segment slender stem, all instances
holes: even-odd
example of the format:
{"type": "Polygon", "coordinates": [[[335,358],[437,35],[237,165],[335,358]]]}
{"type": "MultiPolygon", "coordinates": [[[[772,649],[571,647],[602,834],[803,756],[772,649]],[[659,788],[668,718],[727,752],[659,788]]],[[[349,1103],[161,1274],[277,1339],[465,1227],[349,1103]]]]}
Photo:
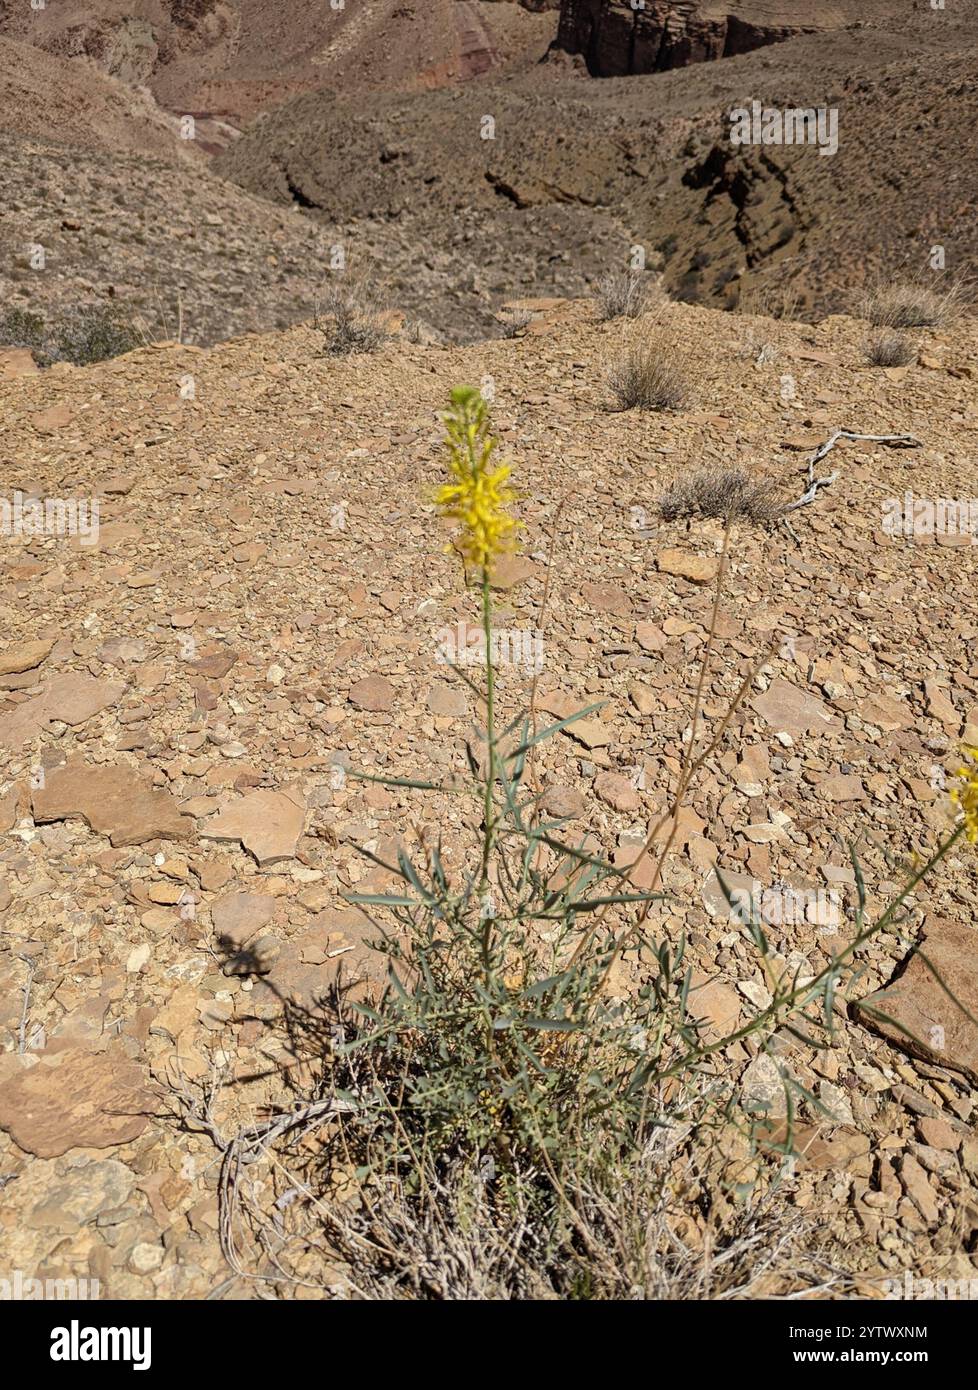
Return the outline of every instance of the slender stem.
{"type": "Polygon", "coordinates": [[[841,964],[851,959],[857,950],[889,925],[896,912],[909,895],[944,858],[962,836],[965,828],[961,824],[938,847],[926,864],[912,875],[887,908],[877,923],[862,931],[812,979],[779,998],[740,1028],[713,1043],[691,1049],[668,1068],[656,1076],[656,1081],[661,1081],[682,1073],[689,1066],[712,1054],[720,1052],[753,1033],[769,1022],[775,1025],[793,1015],[798,999],[811,999],[822,984],[838,971],[841,964]]]}
{"type": "MultiPolygon", "coordinates": [[[[492,656],[491,630],[492,610],[488,568],[482,568],[482,624],[485,644],[486,680],[486,719],[487,761],[484,800],[484,821],[485,825],[480,883],[480,896],[484,896],[489,888],[489,868],[496,837],[495,812],[493,795],[496,775],[497,760],[495,726],[495,675],[492,656]]],[[[484,925],[483,930],[483,961],[488,970],[493,917],[486,910],[483,900],[484,925]]]]}

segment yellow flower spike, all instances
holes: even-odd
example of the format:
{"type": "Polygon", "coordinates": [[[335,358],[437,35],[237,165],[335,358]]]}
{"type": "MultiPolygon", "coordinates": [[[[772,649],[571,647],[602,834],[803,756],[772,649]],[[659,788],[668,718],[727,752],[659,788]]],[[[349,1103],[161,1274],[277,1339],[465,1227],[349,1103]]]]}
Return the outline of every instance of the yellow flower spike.
{"type": "Polygon", "coordinates": [[[960,767],[957,771],[959,785],[950,792],[951,801],[959,808],[963,815],[966,839],[971,843],[978,843],[978,747],[964,744],[963,751],[970,762],[960,767]]]}
{"type": "Polygon", "coordinates": [[[471,387],[460,387],[452,391],[450,409],[444,415],[449,469],[455,481],[442,486],[436,491],[435,502],[442,515],[459,523],[462,533],[456,545],[468,563],[488,571],[498,557],[513,550],[518,523],[506,512],[517,496],[508,483],[511,471],[507,465],[490,468],[490,462],[499,440],[491,434],[487,403],[479,391],[471,387]]]}

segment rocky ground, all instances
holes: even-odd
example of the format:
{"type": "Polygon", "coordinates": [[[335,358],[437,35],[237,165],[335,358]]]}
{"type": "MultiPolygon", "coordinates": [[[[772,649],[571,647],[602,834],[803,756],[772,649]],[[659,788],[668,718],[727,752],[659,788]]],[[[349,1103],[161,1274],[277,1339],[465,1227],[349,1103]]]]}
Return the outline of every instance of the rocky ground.
{"type": "MultiPolygon", "coordinates": [[[[978,739],[974,548],[889,539],[880,528],[887,497],[972,495],[978,431],[978,327],[973,319],[920,335],[916,365],[882,371],[863,364],[864,324],[839,316],[812,327],[673,305],[666,322],[688,356],[694,395],[685,414],[608,413],[601,366],[620,347],[621,325],[598,325],[588,303],[541,304],[523,338],[430,348],[397,338],[374,357],[325,358],[308,326],[199,349],[164,344],[86,369],[32,370],[22,354],[2,359],[0,429],[11,494],[101,499],[99,540],[4,537],[0,815],[0,1242],[4,1265],[34,1275],[96,1277],[108,1298],[256,1297],[265,1287],[229,1270],[219,1244],[215,1137],[180,1126],[181,1099],[221,1078],[211,1116],[220,1135],[289,1101],[302,1070],[282,1016],[285,999],[307,1004],[337,975],[371,968],[363,924],[341,895],[383,886],[386,875],[362,857],[439,827],[451,859],[466,839],[456,801],[352,780],[348,768],[402,775],[464,769],[472,699],[436,658],[446,630],[477,615],[434,520],[429,490],[442,471],[438,416],[451,386],[469,380],[495,393],[494,416],[521,492],[523,551],[499,576],[499,627],[536,630],[550,535],[561,500],[539,705],[555,714],[601,699],[601,712],[548,744],[540,766],[549,808],[626,863],[673,788],[709,618],[721,535],[716,523],[657,520],[659,489],[702,464],[736,463],[800,497],[810,452],[835,429],[916,435],[920,448],[844,443],[829,457],[839,477],[784,530],[737,529],[704,716],[714,726],[757,654],[774,645],[719,751],[697,778],[665,880],[674,899],[649,925],[658,936],[689,935],[700,1014],[724,1030],[763,1006],[767,987],[745,932],[731,920],[715,879],[840,891],[844,916],[835,934],[816,915],[770,928],[787,966],[813,975],[853,930],[854,882],[847,843],[858,839],[871,915],[878,915],[914,854],[924,855],[950,823],[943,779],[957,767],[961,737],[978,739]],[[261,970],[240,973],[233,954],[247,944],[261,970]]],[[[860,1021],[856,1002],[892,981],[919,936],[972,1015],[978,1008],[973,942],[977,884],[975,850],[962,844],[917,900],[903,939],[885,933],[864,949],[852,998],[839,1004],[835,1046],[819,1055],[784,1034],[779,1056],[825,1108],[803,1117],[803,1158],[787,1181],[790,1205],[813,1216],[826,1239],[839,1293],[878,1294],[884,1277],[977,1277],[978,1149],[974,1136],[978,1033],[917,963],[886,1006],[933,1045],[917,1058],[860,1021]]],[[[729,1074],[745,1097],[781,1104],[771,1061],[744,1043],[729,1051],[729,1074]]],[[[505,707],[527,699],[527,671],[510,667],[501,679],[505,707]]]]}

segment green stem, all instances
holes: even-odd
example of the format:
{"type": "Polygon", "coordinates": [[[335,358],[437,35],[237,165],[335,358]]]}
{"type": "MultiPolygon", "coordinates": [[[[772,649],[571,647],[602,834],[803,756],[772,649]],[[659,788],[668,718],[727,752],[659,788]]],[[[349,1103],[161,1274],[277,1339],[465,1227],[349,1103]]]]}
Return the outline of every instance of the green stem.
{"type": "Polygon", "coordinates": [[[800,999],[811,999],[828,977],[837,973],[841,964],[850,960],[859,948],[887,927],[898,909],[914,889],[944,858],[962,836],[965,826],[958,826],[939,846],[931,858],[909,878],[877,923],[860,933],[820,972],[807,983],[774,1000],[771,1005],[739,1029],[713,1043],[692,1049],[655,1078],[659,1082],[684,1072],[689,1066],[699,1063],[707,1056],[724,1050],[770,1022],[776,1027],[795,1012],[795,1007],[800,999]]]}
{"type": "MultiPolygon", "coordinates": [[[[484,567],[482,574],[482,624],[485,643],[485,656],[487,677],[486,696],[486,707],[487,766],[484,799],[484,819],[485,825],[480,883],[480,895],[485,895],[489,888],[489,868],[496,837],[496,831],[493,795],[497,763],[495,728],[495,675],[491,651],[491,623],[492,619],[491,596],[488,569],[484,567]]],[[[492,926],[492,917],[488,914],[484,917],[483,940],[483,961],[488,971],[489,964],[492,926]]]]}

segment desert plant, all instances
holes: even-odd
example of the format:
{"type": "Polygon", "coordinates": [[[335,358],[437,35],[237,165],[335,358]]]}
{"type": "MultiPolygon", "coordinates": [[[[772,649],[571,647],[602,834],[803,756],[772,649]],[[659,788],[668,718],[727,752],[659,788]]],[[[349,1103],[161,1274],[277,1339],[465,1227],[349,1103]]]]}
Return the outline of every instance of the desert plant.
{"type": "Polygon", "coordinates": [[[504,316],[501,321],[504,336],[511,339],[516,337],[524,331],[533,320],[533,314],[531,310],[520,306],[513,306],[504,309],[504,316]]]}
{"type": "Polygon", "coordinates": [[[617,410],[639,409],[657,411],[681,409],[690,394],[686,364],[674,343],[660,327],[645,338],[633,340],[624,346],[619,357],[607,369],[607,382],[617,410]]]}
{"type": "Polygon", "coordinates": [[[776,497],[771,482],[755,480],[739,469],[703,468],[677,480],[657,498],[658,511],[663,520],[669,521],[696,516],[719,519],[741,518],[761,524],[769,524],[777,520],[783,510],[783,503],[776,497]]]}
{"type": "Polygon", "coordinates": [[[346,282],[336,279],[323,293],[314,310],[314,328],[323,334],[325,354],[335,356],[376,352],[391,336],[385,320],[384,310],[368,287],[361,281],[346,282]]]}
{"type": "Polygon", "coordinates": [[[867,341],[865,350],[867,361],[874,366],[888,368],[908,365],[916,360],[916,349],[911,341],[901,334],[889,331],[880,333],[867,341]]]}
{"type": "MultiPolygon", "coordinates": [[[[858,974],[858,957],[871,936],[901,929],[907,899],[964,835],[978,840],[978,769],[968,765],[956,796],[962,818],[874,923],[868,920],[861,873],[853,851],[858,904],[853,935],[814,976],[800,978],[772,948],[753,902],[749,912],[723,887],[767,981],[770,1003],[724,1036],[705,1036],[683,939],[654,941],[647,925],[692,779],[718,747],[761,662],[748,674],[715,733],[704,739],[700,716],[717,625],[730,530],[725,531],[715,598],[678,785],[632,864],[617,867],[543,815],[534,769],[534,755],[543,742],[595,711],[593,705],[539,729],[534,706],[502,723],[492,653],[492,570],[516,537],[508,466],[497,464],[486,403],[474,388],[460,388],[444,418],[451,479],[436,495],[439,511],[461,529],[456,545],[476,579],[485,643],[485,688],[458,672],[484,702],[484,728],[470,757],[471,780],[459,782],[353,774],[374,782],[469,799],[464,822],[477,830],[462,866],[449,871],[435,834],[383,866],[399,883],[395,892],[346,895],[372,920],[384,982],[370,993],[335,991],[331,1007],[309,1023],[323,1071],[313,1100],[224,1140],[220,1185],[222,1239],[231,1264],[240,1271],[243,1213],[250,1213],[257,1251],[271,1252],[268,1279],[288,1281],[287,1252],[301,1240],[294,1198],[308,1193],[306,1247],[330,1246],[337,1285],[365,1297],[621,1298],[698,1291],[701,1297],[749,1291],[751,1259],[805,1282],[789,1230],[760,1198],[738,1213],[724,1195],[759,1190],[762,1142],[776,1167],[791,1150],[796,1109],[819,1105],[770,1050],[785,1091],[788,1117],[781,1137],[740,1105],[729,1077],[729,1049],[750,1039],[753,1051],[780,1029],[817,1048],[831,1045],[837,993],[858,974]],[[707,1241],[730,1275],[713,1272],[675,1234],[700,1197],[728,1213],[707,1241]],[[270,1223],[263,1215],[255,1182],[239,1176],[269,1155],[289,1194],[270,1223]],[[721,1140],[732,1128],[750,1141],[749,1159],[727,1164],[721,1140]],[[292,1173],[303,1137],[313,1157],[301,1178],[292,1173]],[[651,872],[635,885],[640,863],[651,872]],[[628,964],[631,983],[615,972],[628,964]]],[[[188,1121],[216,1134],[209,1104],[187,1106],[188,1121]]]]}
{"type": "Polygon", "coordinates": [[[64,361],[79,366],[90,365],[119,355],[141,346],[145,340],[121,306],[110,304],[74,306],[53,319],[48,321],[40,314],[15,308],[7,310],[0,319],[0,341],[9,346],[24,347],[31,351],[41,367],[64,361]]]}
{"type": "Polygon", "coordinates": [[[881,282],[871,287],[863,296],[858,307],[859,315],[877,327],[895,330],[917,327],[936,327],[945,325],[958,316],[968,299],[967,288],[962,280],[940,279],[931,284],[918,277],[910,280],[891,282],[881,282]]]}
{"type": "Polygon", "coordinates": [[[619,318],[637,318],[649,307],[651,296],[650,283],[646,274],[635,270],[619,270],[608,273],[597,283],[595,298],[599,317],[603,322],[619,318]]]}

